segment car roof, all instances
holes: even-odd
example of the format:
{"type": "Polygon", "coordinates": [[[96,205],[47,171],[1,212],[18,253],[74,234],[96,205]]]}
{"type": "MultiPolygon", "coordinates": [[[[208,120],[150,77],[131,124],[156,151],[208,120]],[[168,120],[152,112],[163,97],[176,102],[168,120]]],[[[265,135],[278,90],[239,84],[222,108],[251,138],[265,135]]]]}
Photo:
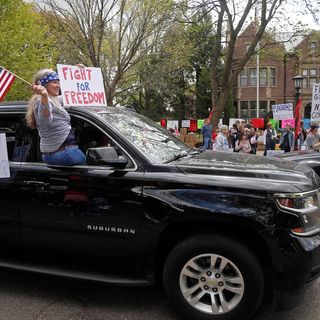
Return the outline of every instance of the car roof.
{"type": "MultiPolygon", "coordinates": [[[[79,111],[80,109],[86,112],[91,113],[97,114],[98,113],[103,113],[124,112],[135,112],[135,109],[127,107],[121,106],[80,106],[82,107],[76,106],[66,106],[65,109],[69,111],[79,111]]],[[[0,105],[0,111],[26,111],[28,106],[28,101],[8,101],[6,102],[1,102],[0,105]]]]}

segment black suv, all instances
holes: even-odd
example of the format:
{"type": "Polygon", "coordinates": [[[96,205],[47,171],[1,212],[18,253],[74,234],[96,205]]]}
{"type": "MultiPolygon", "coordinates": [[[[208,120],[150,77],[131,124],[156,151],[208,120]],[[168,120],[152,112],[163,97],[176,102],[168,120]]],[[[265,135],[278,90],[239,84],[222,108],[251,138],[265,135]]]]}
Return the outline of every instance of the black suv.
{"type": "Polygon", "coordinates": [[[0,105],[0,133],[6,134],[11,177],[0,180],[0,237],[1,251],[0,266],[117,284],[146,285],[161,281],[169,300],[186,318],[211,320],[222,319],[250,319],[261,304],[267,287],[281,304],[284,298],[298,299],[304,288],[320,275],[320,229],[319,178],[312,169],[285,160],[234,153],[223,153],[191,149],[162,127],[139,114],[123,108],[101,107],[67,108],[79,146],[87,155],[87,164],[69,167],[48,165],[41,161],[38,132],[25,126],[26,105],[14,103],[0,105]]]}

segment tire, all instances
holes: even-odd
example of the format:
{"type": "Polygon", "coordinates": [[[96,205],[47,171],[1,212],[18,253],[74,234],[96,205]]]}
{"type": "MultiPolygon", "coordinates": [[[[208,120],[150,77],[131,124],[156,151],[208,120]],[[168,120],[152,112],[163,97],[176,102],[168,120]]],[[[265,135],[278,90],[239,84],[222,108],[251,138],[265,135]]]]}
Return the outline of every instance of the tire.
{"type": "Polygon", "coordinates": [[[184,318],[200,320],[231,320],[250,319],[261,303],[264,291],[264,278],[262,269],[257,259],[250,250],[240,243],[232,239],[222,236],[216,235],[212,236],[195,236],[177,244],[170,253],[165,262],[163,274],[163,286],[170,304],[184,315],[184,318]]]}

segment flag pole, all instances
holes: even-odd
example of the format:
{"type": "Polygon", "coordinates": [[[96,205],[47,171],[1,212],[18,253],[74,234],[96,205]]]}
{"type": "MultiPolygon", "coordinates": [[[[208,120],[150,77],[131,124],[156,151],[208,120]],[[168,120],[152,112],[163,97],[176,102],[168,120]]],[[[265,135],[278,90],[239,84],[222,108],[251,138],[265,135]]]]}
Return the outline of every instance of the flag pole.
{"type": "Polygon", "coordinates": [[[32,86],[32,84],[19,76],[16,74],[5,68],[4,69],[6,70],[17,78],[24,82],[30,86],[32,86]]]}

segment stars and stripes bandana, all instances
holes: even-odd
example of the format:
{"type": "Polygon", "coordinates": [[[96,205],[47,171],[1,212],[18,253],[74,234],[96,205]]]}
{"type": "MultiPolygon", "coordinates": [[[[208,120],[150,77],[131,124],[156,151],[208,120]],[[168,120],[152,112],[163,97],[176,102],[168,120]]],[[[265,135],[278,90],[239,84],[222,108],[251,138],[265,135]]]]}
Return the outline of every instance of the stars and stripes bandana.
{"type": "Polygon", "coordinates": [[[60,80],[57,73],[53,71],[52,72],[44,76],[39,80],[39,84],[41,84],[43,86],[51,81],[58,80],[60,80]]]}
{"type": "Polygon", "coordinates": [[[15,79],[15,76],[7,70],[4,68],[0,66],[0,100],[1,102],[4,98],[7,92],[13,83],[15,79]]]}

